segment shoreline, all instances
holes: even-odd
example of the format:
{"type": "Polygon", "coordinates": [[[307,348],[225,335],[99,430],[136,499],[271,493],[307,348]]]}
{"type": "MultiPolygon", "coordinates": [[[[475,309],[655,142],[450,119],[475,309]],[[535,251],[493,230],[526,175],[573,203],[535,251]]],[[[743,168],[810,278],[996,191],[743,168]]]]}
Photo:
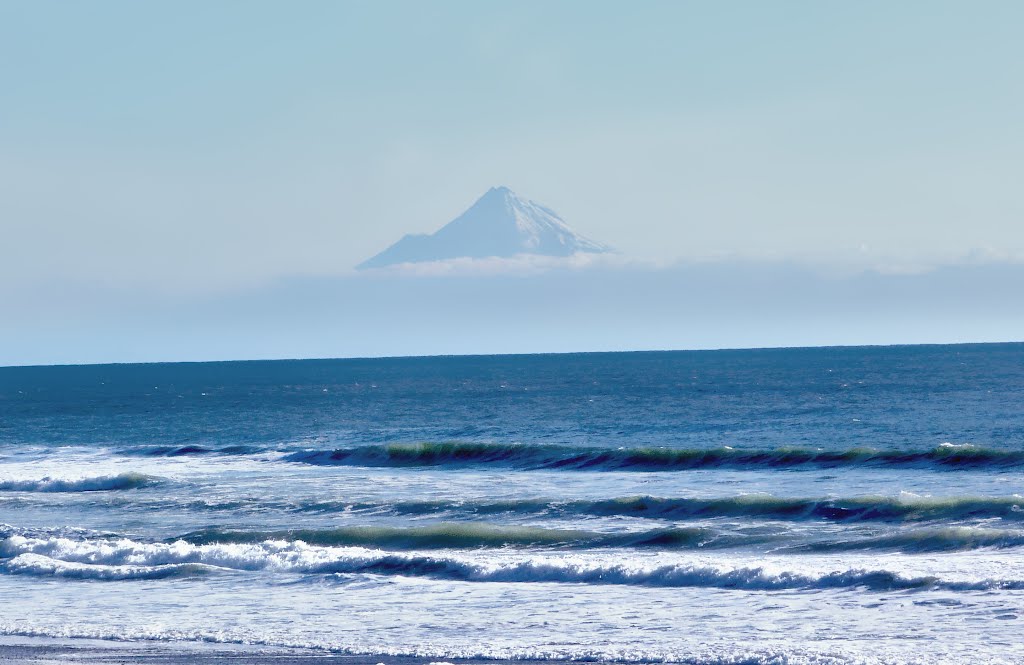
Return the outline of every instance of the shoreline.
{"type": "MultiPolygon", "coordinates": [[[[156,665],[211,665],[225,663],[236,665],[272,665],[284,663],[290,665],[497,665],[505,663],[520,665],[541,665],[541,661],[486,659],[473,659],[381,654],[341,654],[311,649],[197,642],[123,641],[88,638],[71,638],[0,636],[0,663],[12,665],[45,665],[63,663],[87,663],[91,665],[126,665],[130,663],[146,663],[156,665]]],[[[592,665],[601,661],[587,661],[592,665]]]]}

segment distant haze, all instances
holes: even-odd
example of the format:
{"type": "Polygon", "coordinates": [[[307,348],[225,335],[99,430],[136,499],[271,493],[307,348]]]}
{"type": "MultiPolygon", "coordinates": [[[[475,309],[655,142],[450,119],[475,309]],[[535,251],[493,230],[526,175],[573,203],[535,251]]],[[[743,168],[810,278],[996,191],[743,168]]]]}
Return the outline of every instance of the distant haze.
{"type": "Polygon", "coordinates": [[[298,6],[269,1],[32,3],[0,0],[0,312],[0,363],[327,353],[399,353],[455,349],[591,348],[714,343],[716,335],[746,344],[841,340],[946,341],[1020,337],[1004,319],[1016,296],[952,320],[964,328],[899,327],[883,316],[856,335],[833,317],[819,317],[808,335],[785,324],[824,310],[818,300],[794,298],[786,320],[766,310],[739,340],[711,320],[706,338],[676,334],[686,317],[664,318],[681,294],[726,288],[698,276],[732,266],[742,275],[753,265],[808,272],[825,290],[848,282],[819,301],[860,297],[854,286],[879,275],[914,280],[917,300],[945,308],[941,275],[984,271],[976,288],[999,294],[1024,258],[1024,85],[1023,3],[1008,1],[641,3],[305,2],[298,6]],[[441,271],[411,275],[392,295],[417,292],[437,310],[513,296],[496,282],[551,277],[516,314],[499,312],[511,343],[440,330],[420,330],[442,342],[427,344],[373,333],[386,303],[359,304],[377,283],[353,268],[404,237],[435,233],[497,184],[558,213],[577,236],[616,248],[614,258],[590,252],[569,267],[509,258],[453,263],[441,271]],[[320,344],[298,344],[310,322],[259,337],[287,320],[276,297],[302,283],[349,312],[344,326],[325,308],[320,344]],[[558,305],[559,283],[572,283],[577,304],[608,284],[631,284],[655,293],[620,301],[649,303],[645,325],[558,305]],[[203,325],[216,320],[237,344],[216,342],[203,325]],[[600,343],[583,323],[553,322],[569,315],[602,326],[600,343]]]}

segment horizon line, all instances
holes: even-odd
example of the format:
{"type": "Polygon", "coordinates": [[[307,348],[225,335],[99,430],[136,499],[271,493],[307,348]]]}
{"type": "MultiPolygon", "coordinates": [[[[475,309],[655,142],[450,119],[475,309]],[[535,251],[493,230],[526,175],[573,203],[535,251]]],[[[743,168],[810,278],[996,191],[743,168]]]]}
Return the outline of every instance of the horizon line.
{"type": "Polygon", "coordinates": [[[567,356],[590,355],[678,353],[707,353],[749,351],[779,351],[843,349],[880,349],[918,347],[967,347],[1024,345],[1024,339],[1012,340],[968,342],[917,342],[862,344],[837,344],[749,347],[718,347],[712,348],[600,350],[485,353],[385,355],[373,356],[295,357],[234,359],[178,360],[158,360],[131,362],[102,362],[0,365],[0,371],[10,369],[134,366],[139,365],[182,365],[296,362],[439,359],[458,358],[481,358],[543,356],[567,356]]]}

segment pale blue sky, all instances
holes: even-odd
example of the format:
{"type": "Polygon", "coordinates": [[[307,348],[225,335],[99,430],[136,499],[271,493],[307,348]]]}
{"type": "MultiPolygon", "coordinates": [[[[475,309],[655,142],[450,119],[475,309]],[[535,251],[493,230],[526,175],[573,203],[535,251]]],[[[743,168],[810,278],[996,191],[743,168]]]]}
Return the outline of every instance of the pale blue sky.
{"type": "Polygon", "coordinates": [[[635,256],[672,259],[723,253],[824,256],[866,250],[884,257],[947,259],[977,249],[1016,253],[1024,250],[1024,203],[1018,187],[1024,164],[1023,3],[1014,2],[264,2],[2,2],[0,6],[0,224],[20,249],[2,269],[4,278],[142,279],[162,286],[243,283],[297,273],[334,274],[373,254],[407,231],[432,231],[456,215],[490,185],[504,184],[555,209],[581,231],[635,256]]]}
{"type": "Polygon", "coordinates": [[[0,227],[5,247],[0,269],[1,304],[45,302],[44,294],[84,291],[102,305],[107,290],[189,301],[267,286],[292,276],[339,277],[407,232],[431,232],[457,215],[490,186],[503,184],[554,209],[582,233],[620,248],[624,256],[669,261],[725,257],[770,257],[824,264],[862,263],[897,270],[959,261],[964,256],[1015,260],[1024,255],[1024,77],[1024,3],[1009,1],[749,2],[189,2],[0,0],[0,227]]]}

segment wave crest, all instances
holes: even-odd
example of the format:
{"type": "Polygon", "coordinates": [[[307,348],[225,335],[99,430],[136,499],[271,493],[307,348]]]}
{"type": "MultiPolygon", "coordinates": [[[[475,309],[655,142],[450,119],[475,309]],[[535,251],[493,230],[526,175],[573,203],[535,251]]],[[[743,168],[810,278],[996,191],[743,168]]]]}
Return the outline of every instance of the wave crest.
{"type": "Polygon", "coordinates": [[[17,556],[1,565],[3,571],[10,574],[108,581],[129,580],[151,580],[199,576],[209,574],[214,568],[202,564],[184,563],[155,566],[139,565],[113,565],[91,564],[63,561],[38,554],[26,553],[17,556]]]}
{"type": "Polygon", "coordinates": [[[466,442],[398,443],[327,450],[302,451],[288,454],[283,459],[287,461],[326,466],[401,467],[455,467],[488,466],[524,470],[619,471],[653,472],[714,468],[756,469],[789,468],[824,468],[858,466],[903,467],[926,467],[938,469],[1013,468],[1024,466],[1024,452],[988,448],[966,444],[961,445],[943,444],[927,451],[882,450],[859,448],[837,451],[802,448],[782,448],[769,450],[722,448],[705,449],[625,448],[608,449],[551,445],[499,444],[466,442]]]}
{"type": "Polygon", "coordinates": [[[432,524],[428,526],[410,527],[357,526],[328,529],[298,529],[268,532],[209,529],[184,535],[181,540],[198,545],[221,543],[258,543],[266,541],[301,541],[310,545],[333,546],[362,546],[390,549],[473,549],[511,547],[564,547],[581,549],[623,547],[653,547],[676,548],[701,547],[712,544],[722,538],[714,530],[702,528],[669,528],[627,533],[604,533],[591,531],[460,522],[432,524]]]}
{"type": "Polygon", "coordinates": [[[56,478],[48,476],[40,479],[22,479],[0,480],[0,491],[37,492],[70,493],[76,492],[130,490],[144,487],[159,483],[160,479],[149,475],[131,472],[117,474],[78,478],[56,478]]]}

